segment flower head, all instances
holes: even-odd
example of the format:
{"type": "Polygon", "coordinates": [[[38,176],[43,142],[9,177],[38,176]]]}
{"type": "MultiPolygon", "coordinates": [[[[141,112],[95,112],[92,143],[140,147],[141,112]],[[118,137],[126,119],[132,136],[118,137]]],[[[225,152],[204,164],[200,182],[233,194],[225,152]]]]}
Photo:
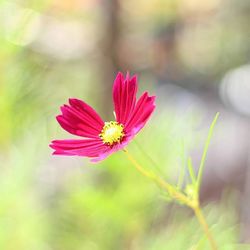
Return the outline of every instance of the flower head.
{"type": "Polygon", "coordinates": [[[115,121],[104,122],[94,109],[84,102],[77,99],[69,99],[69,105],[62,105],[61,110],[62,114],[55,117],[63,129],[74,135],[82,137],[82,139],[58,140],[54,140],[49,146],[54,149],[53,155],[74,155],[88,157],[96,162],[104,159],[111,154],[116,151],[123,149],[144,126],[155,109],[155,96],[149,96],[147,92],[144,92],[138,100],[136,99],[137,87],[137,77],[135,76],[130,77],[128,73],[125,78],[122,73],[118,73],[113,85],[113,98],[115,113],[115,121]]]}

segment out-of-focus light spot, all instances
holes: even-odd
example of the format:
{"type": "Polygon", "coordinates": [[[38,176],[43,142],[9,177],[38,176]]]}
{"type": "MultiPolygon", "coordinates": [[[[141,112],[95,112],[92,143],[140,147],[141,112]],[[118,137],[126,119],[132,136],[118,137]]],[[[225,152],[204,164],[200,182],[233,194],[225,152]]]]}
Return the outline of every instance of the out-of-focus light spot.
{"type": "Polygon", "coordinates": [[[237,111],[245,115],[250,115],[250,65],[245,65],[241,67],[228,72],[223,79],[221,84],[220,87],[220,94],[224,102],[232,107],[237,111]]]}
{"type": "Polygon", "coordinates": [[[101,0],[62,0],[55,0],[51,1],[52,6],[58,10],[63,11],[81,11],[81,12],[85,11],[89,11],[94,8],[99,4],[101,3],[101,0]]]}
{"type": "Polygon", "coordinates": [[[219,58],[220,44],[217,39],[210,39],[216,37],[219,39],[221,35],[221,27],[215,23],[208,21],[204,20],[203,22],[198,22],[194,21],[189,23],[187,22],[185,27],[178,33],[177,40],[178,49],[181,59],[187,68],[195,72],[201,72],[205,73],[216,69],[219,58]]]}
{"type": "Polygon", "coordinates": [[[21,46],[25,46],[31,43],[35,38],[38,32],[40,23],[40,14],[32,9],[24,8],[12,3],[7,3],[1,7],[1,16],[4,30],[4,34],[7,40],[14,44],[21,46]]]}
{"type": "Polygon", "coordinates": [[[192,0],[181,0],[180,3],[181,11],[183,11],[183,13],[192,12],[210,11],[216,8],[220,5],[221,1],[222,0],[212,0],[208,1],[192,0]]]}
{"type": "Polygon", "coordinates": [[[95,46],[94,31],[92,26],[84,25],[79,21],[65,20],[61,20],[57,18],[50,16],[43,16],[40,30],[36,39],[32,44],[32,48],[38,52],[62,60],[76,59],[82,56],[90,51],[95,46]]]}

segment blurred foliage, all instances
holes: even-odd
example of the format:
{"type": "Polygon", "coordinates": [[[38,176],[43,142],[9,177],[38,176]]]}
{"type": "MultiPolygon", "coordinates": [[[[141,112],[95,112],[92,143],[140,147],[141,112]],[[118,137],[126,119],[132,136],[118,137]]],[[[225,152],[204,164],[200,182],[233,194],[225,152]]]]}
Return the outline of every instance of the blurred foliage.
{"type": "MultiPolygon", "coordinates": [[[[104,31],[102,1],[59,1],[55,0],[37,1],[13,1],[1,0],[0,5],[0,155],[0,250],[56,250],[83,249],[90,250],[133,249],[157,250],[166,249],[176,250],[209,249],[201,229],[190,211],[166,201],[157,188],[139,175],[125,159],[122,152],[117,153],[98,165],[90,165],[87,160],[52,157],[48,145],[51,139],[70,136],[62,132],[54,118],[62,104],[70,97],[82,98],[93,106],[112,111],[100,98],[104,91],[107,83],[102,81],[102,67],[98,61],[104,56],[100,50],[104,31]],[[77,27],[76,32],[66,33],[72,28],[77,27]],[[78,37],[78,30],[83,31],[83,35],[78,37]],[[82,49],[74,51],[77,46],[82,49]],[[76,41],[84,43],[79,45],[76,41]]],[[[124,65],[139,71],[154,68],[155,61],[154,52],[154,43],[160,33],[171,23],[181,24],[182,29],[177,38],[176,44],[181,61],[180,66],[184,65],[192,71],[215,76],[222,74],[226,69],[245,62],[249,53],[248,39],[249,11],[248,1],[214,1],[210,4],[201,4],[196,5],[197,1],[143,1],[120,1],[120,23],[119,58],[124,59],[124,65]],[[193,20],[188,17],[194,13],[197,19],[193,20]]],[[[193,133],[202,115],[193,110],[184,116],[176,113],[161,104],[149,125],[128,148],[134,155],[146,167],[159,166],[154,169],[173,182],[183,183],[185,179],[185,165],[190,149],[200,141],[204,131],[193,133]]],[[[206,207],[206,213],[221,250],[246,249],[250,246],[235,245],[239,240],[239,228],[234,200],[227,199],[206,207]]],[[[155,85],[143,85],[157,81],[157,75],[142,73],[141,89],[150,88],[155,89],[155,85]]]]}

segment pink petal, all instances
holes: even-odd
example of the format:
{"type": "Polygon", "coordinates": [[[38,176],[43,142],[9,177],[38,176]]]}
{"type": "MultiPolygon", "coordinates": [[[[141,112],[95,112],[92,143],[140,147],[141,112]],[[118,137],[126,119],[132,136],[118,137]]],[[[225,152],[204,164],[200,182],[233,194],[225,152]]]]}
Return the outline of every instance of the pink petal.
{"type": "Polygon", "coordinates": [[[84,115],[86,120],[87,118],[91,121],[97,126],[98,123],[99,125],[99,127],[103,128],[104,123],[103,121],[95,110],[90,106],[81,100],[73,98],[70,98],[69,101],[70,105],[80,112],[84,115]]]}
{"type": "Polygon", "coordinates": [[[123,74],[119,72],[114,82],[113,91],[113,98],[116,116],[116,120],[120,123],[124,124],[133,111],[135,107],[136,102],[137,84],[137,76],[130,77],[128,73],[125,79],[124,78],[123,74]]]}
{"type": "Polygon", "coordinates": [[[70,133],[76,135],[89,138],[99,138],[99,134],[102,129],[104,125],[104,123],[100,117],[93,108],[92,108],[87,104],[80,100],[76,99],[69,99],[69,104],[71,105],[65,105],[61,107],[62,115],[56,116],[57,120],[62,127],[63,128],[70,133]]]}
{"type": "Polygon", "coordinates": [[[128,135],[128,136],[133,135],[139,132],[140,129],[143,128],[147,121],[149,119],[155,108],[155,96],[148,96],[148,92],[145,92],[139,99],[135,107],[133,112],[128,119],[125,124],[125,129],[128,135]]]}
{"type": "Polygon", "coordinates": [[[92,157],[97,157],[105,152],[111,148],[106,145],[100,140],[96,140],[86,139],[84,140],[56,140],[51,142],[50,147],[56,150],[52,153],[55,155],[73,155],[89,157],[94,158],[92,157]]]}
{"type": "Polygon", "coordinates": [[[109,147],[99,155],[99,156],[92,159],[91,162],[95,162],[95,163],[103,160],[109,156],[117,151],[121,150],[122,149],[127,145],[129,141],[126,141],[126,140],[120,144],[117,144],[112,147],[109,147]]]}

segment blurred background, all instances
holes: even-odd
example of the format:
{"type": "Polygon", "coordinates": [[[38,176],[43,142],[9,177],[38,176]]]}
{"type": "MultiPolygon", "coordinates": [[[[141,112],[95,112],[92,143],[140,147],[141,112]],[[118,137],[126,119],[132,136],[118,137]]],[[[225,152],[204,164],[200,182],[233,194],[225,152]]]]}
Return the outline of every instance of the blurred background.
{"type": "Polygon", "coordinates": [[[201,200],[206,216],[220,248],[226,250],[250,249],[250,130],[250,2],[246,0],[212,0],[208,1],[190,0],[31,0],[0,0],[0,235],[0,250],[7,250],[150,250],[173,250],[210,249],[192,211],[168,200],[160,190],[137,173],[120,151],[99,164],[90,164],[86,158],[52,156],[48,145],[52,139],[73,138],[60,128],[55,119],[60,107],[70,97],[83,99],[101,113],[104,120],[112,120],[113,112],[111,91],[116,71],[138,73],[141,92],[147,90],[157,95],[157,109],[147,126],[129,146],[129,150],[141,163],[159,173],[172,183],[179,183],[183,188],[188,180],[186,173],[187,157],[191,156],[196,168],[198,167],[209,126],[216,112],[221,112],[209,150],[201,192],[201,200]]]}

